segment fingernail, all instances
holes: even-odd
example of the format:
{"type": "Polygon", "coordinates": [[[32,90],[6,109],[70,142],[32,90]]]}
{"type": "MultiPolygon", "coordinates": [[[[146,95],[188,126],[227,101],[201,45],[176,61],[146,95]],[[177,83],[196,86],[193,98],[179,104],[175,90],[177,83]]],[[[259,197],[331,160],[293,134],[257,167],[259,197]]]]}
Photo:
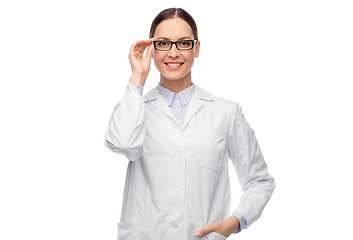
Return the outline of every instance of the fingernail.
{"type": "Polygon", "coordinates": [[[195,235],[195,236],[199,237],[197,236],[200,236],[200,232],[196,232],[195,235]]]}

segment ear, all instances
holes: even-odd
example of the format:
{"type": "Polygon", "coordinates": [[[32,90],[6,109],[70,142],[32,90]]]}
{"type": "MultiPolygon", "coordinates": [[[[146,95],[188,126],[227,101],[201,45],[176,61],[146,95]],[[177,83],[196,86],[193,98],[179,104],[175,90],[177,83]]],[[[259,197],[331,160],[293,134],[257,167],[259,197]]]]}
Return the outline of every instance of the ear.
{"type": "Polygon", "coordinates": [[[200,41],[199,39],[195,45],[195,57],[196,59],[199,55],[200,47],[200,41]]]}

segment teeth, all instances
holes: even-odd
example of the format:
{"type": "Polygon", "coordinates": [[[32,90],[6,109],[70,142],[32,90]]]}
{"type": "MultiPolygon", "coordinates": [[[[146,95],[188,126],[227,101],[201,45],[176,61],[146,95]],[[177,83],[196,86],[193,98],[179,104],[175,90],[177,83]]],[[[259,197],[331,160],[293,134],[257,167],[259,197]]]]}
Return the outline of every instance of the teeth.
{"type": "Polygon", "coordinates": [[[181,65],[181,63],[167,63],[167,65],[172,67],[176,67],[181,65]]]}

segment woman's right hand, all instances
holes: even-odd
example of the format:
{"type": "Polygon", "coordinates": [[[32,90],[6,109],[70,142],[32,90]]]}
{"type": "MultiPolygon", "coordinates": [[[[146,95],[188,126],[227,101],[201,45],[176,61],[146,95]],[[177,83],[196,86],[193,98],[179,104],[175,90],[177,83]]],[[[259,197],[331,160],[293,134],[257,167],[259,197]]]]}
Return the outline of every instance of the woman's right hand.
{"type": "Polygon", "coordinates": [[[152,59],[153,44],[150,44],[156,39],[154,38],[150,38],[152,39],[145,40],[141,40],[134,43],[131,47],[129,54],[129,58],[132,70],[132,75],[129,82],[136,86],[139,84],[144,85],[148,75],[150,69],[151,57],[152,59]],[[146,49],[147,48],[146,54],[144,57],[143,55],[146,49]]]}

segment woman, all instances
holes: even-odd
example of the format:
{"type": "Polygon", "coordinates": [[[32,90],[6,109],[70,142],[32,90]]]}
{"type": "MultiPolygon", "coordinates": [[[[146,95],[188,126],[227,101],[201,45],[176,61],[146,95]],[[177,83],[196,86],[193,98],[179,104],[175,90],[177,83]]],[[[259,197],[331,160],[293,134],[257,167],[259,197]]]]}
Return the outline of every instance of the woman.
{"type": "Polygon", "coordinates": [[[222,240],[246,228],[259,218],[275,187],[275,181],[268,172],[254,133],[243,116],[240,106],[235,102],[214,96],[191,82],[191,69],[200,49],[196,25],[192,17],[180,7],[163,10],[154,20],[150,30],[150,39],[138,41],[131,46],[129,57],[132,69],[132,74],[124,96],[114,109],[105,137],[105,145],[112,151],[126,156],[129,161],[127,171],[121,217],[118,227],[118,240],[188,240],[201,239],[222,240]],[[229,216],[231,199],[228,172],[228,157],[236,169],[243,192],[239,206],[229,216]],[[160,84],[143,96],[143,88],[149,72],[151,57],[160,73],[160,84]]]}

